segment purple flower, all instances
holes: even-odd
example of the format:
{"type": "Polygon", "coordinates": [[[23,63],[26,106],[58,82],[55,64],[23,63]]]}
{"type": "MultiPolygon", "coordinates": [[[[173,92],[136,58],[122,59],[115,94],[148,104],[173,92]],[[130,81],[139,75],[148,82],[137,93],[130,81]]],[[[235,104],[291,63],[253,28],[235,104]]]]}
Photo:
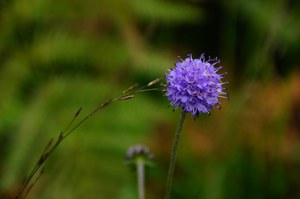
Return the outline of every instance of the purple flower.
{"type": "Polygon", "coordinates": [[[126,155],[126,159],[134,159],[139,156],[144,156],[146,159],[151,160],[153,157],[153,155],[148,147],[141,145],[135,145],[137,146],[133,146],[129,148],[126,155]]]}
{"type": "Polygon", "coordinates": [[[219,100],[219,98],[223,98],[228,99],[228,94],[222,90],[224,90],[223,85],[229,83],[220,81],[226,73],[220,74],[216,73],[223,67],[216,67],[214,66],[220,62],[217,58],[213,59],[206,60],[203,53],[199,59],[193,59],[191,54],[190,56],[181,62],[177,62],[175,65],[175,68],[169,70],[166,76],[167,86],[166,91],[166,95],[171,102],[170,104],[176,108],[181,107],[184,112],[190,112],[195,118],[201,113],[208,113],[212,110],[213,106],[215,106],[220,109],[221,107],[219,100]]]}

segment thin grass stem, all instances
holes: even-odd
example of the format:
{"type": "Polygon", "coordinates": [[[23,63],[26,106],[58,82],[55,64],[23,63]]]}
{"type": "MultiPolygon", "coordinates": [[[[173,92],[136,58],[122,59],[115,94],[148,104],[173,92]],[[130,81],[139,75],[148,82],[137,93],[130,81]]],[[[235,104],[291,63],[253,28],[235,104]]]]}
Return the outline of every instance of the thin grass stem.
{"type": "MultiPolygon", "coordinates": [[[[123,100],[128,100],[134,98],[132,94],[144,92],[151,91],[150,89],[145,89],[161,81],[161,80],[162,79],[158,78],[147,84],[147,85],[137,89],[135,88],[139,85],[135,84],[127,89],[119,96],[115,98],[106,100],[92,111],[76,124],[74,124],[75,121],[79,115],[82,109],[81,107],[76,113],[70,122],[66,127],[59,135],[55,144],[53,146],[52,143],[52,139],[49,141],[39,159],[33,168],[30,173],[26,178],[25,181],[17,193],[15,197],[15,199],[25,199],[32,188],[35,184],[36,182],[32,183],[28,188],[29,183],[31,182],[33,178],[48,158],[62,142],[63,141],[74,131],[79,127],[87,120],[91,117],[101,109],[115,102],[123,100]]],[[[39,176],[37,179],[41,178],[39,176]]]]}

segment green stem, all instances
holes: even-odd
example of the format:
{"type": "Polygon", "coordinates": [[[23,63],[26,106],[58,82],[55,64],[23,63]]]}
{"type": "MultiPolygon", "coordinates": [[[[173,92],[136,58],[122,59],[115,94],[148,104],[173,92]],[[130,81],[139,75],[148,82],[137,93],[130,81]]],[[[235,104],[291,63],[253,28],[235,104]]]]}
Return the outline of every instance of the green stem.
{"type": "Polygon", "coordinates": [[[178,124],[172,148],[170,164],[169,163],[169,167],[167,179],[166,190],[165,195],[165,199],[170,199],[173,178],[175,166],[177,153],[179,143],[181,135],[183,125],[185,120],[186,114],[184,111],[182,111],[179,123],[178,124]]]}
{"type": "Polygon", "coordinates": [[[145,199],[144,183],[145,179],[144,172],[144,159],[142,158],[138,158],[137,161],[137,173],[138,187],[138,191],[139,199],[145,199]]]}

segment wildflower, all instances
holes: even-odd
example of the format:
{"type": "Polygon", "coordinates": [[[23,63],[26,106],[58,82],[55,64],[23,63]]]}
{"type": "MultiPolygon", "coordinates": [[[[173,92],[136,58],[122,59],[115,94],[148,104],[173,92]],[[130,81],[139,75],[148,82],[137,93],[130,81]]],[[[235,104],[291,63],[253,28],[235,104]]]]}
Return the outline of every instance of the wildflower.
{"type": "Polygon", "coordinates": [[[138,184],[137,182],[138,188],[138,193],[139,199],[145,199],[145,166],[151,166],[151,159],[153,158],[153,154],[151,152],[148,147],[140,145],[136,145],[129,148],[126,155],[127,163],[130,167],[131,165],[131,169],[136,169],[137,174],[137,178],[138,184]]]}
{"type": "Polygon", "coordinates": [[[148,160],[151,160],[153,157],[153,155],[150,150],[147,146],[139,145],[135,145],[137,146],[133,146],[129,148],[126,155],[126,159],[129,160],[135,159],[136,157],[141,156],[148,160]]]}
{"type": "Polygon", "coordinates": [[[220,109],[221,107],[219,100],[219,98],[223,98],[228,99],[228,94],[222,90],[224,90],[223,85],[229,82],[221,82],[222,79],[226,73],[220,74],[216,73],[223,67],[216,67],[214,66],[220,62],[217,58],[205,60],[204,54],[203,53],[199,59],[193,59],[191,55],[181,62],[177,62],[175,65],[175,68],[169,70],[166,76],[167,86],[166,91],[166,95],[171,102],[170,104],[176,108],[181,107],[183,112],[187,112],[191,113],[195,118],[201,113],[208,113],[208,115],[214,106],[220,109]]]}

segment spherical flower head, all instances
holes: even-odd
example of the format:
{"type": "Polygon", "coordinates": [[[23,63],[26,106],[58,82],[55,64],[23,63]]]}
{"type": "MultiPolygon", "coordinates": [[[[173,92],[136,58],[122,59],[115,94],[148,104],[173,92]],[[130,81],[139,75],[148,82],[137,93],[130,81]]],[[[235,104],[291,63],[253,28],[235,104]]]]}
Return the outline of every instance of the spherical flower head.
{"type": "Polygon", "coordinates": [[[228,94],[222,90],[224,90],[223,85],[229,82],[222,82],[222,78],[224,77],[225,73],[221,74],[216,73],[223,67],[216,67],[214,66],[220,62],[217,58],[205,60],[204,54],[203,53],[199,59],[193,59],[191,55],[181,62],[177,62],[175,65],[175,68],[169,70],[166,76],[167,86],[166,91],[166,95],[171,102],[170,104],[176,108],[181,106],[182,111],[191,113],[193,117],[197,117],[201,113],[208,113],[212,110],[213,106],[215,106],[220,109],[221,107],[219,100],[219,98],[224,98],[228,99],[228,94]]]}
{"type": "Polygon", "coordinates": [[[150,149],[146,146],[141,145],[137,145],[135,146],[131,146],[128,150],[126,155],[126,159],[134,159],[138,157],[142,157],[148,160],[151,160],[153,157],[153,153],[151,153],[150,149]]]}
{"type": "Polygon", "coordinates": [[[147,146],[139,145],[135,145],[137,146],[131,146],[128,150],[126,156],[126,164],[133,170],[137,169],[136,168],[136,165],[138,160],[142,160],[145,165],[146,166],[150,166],[150,168],[153,164],[152,165],[153,154],[147,146]]]}

